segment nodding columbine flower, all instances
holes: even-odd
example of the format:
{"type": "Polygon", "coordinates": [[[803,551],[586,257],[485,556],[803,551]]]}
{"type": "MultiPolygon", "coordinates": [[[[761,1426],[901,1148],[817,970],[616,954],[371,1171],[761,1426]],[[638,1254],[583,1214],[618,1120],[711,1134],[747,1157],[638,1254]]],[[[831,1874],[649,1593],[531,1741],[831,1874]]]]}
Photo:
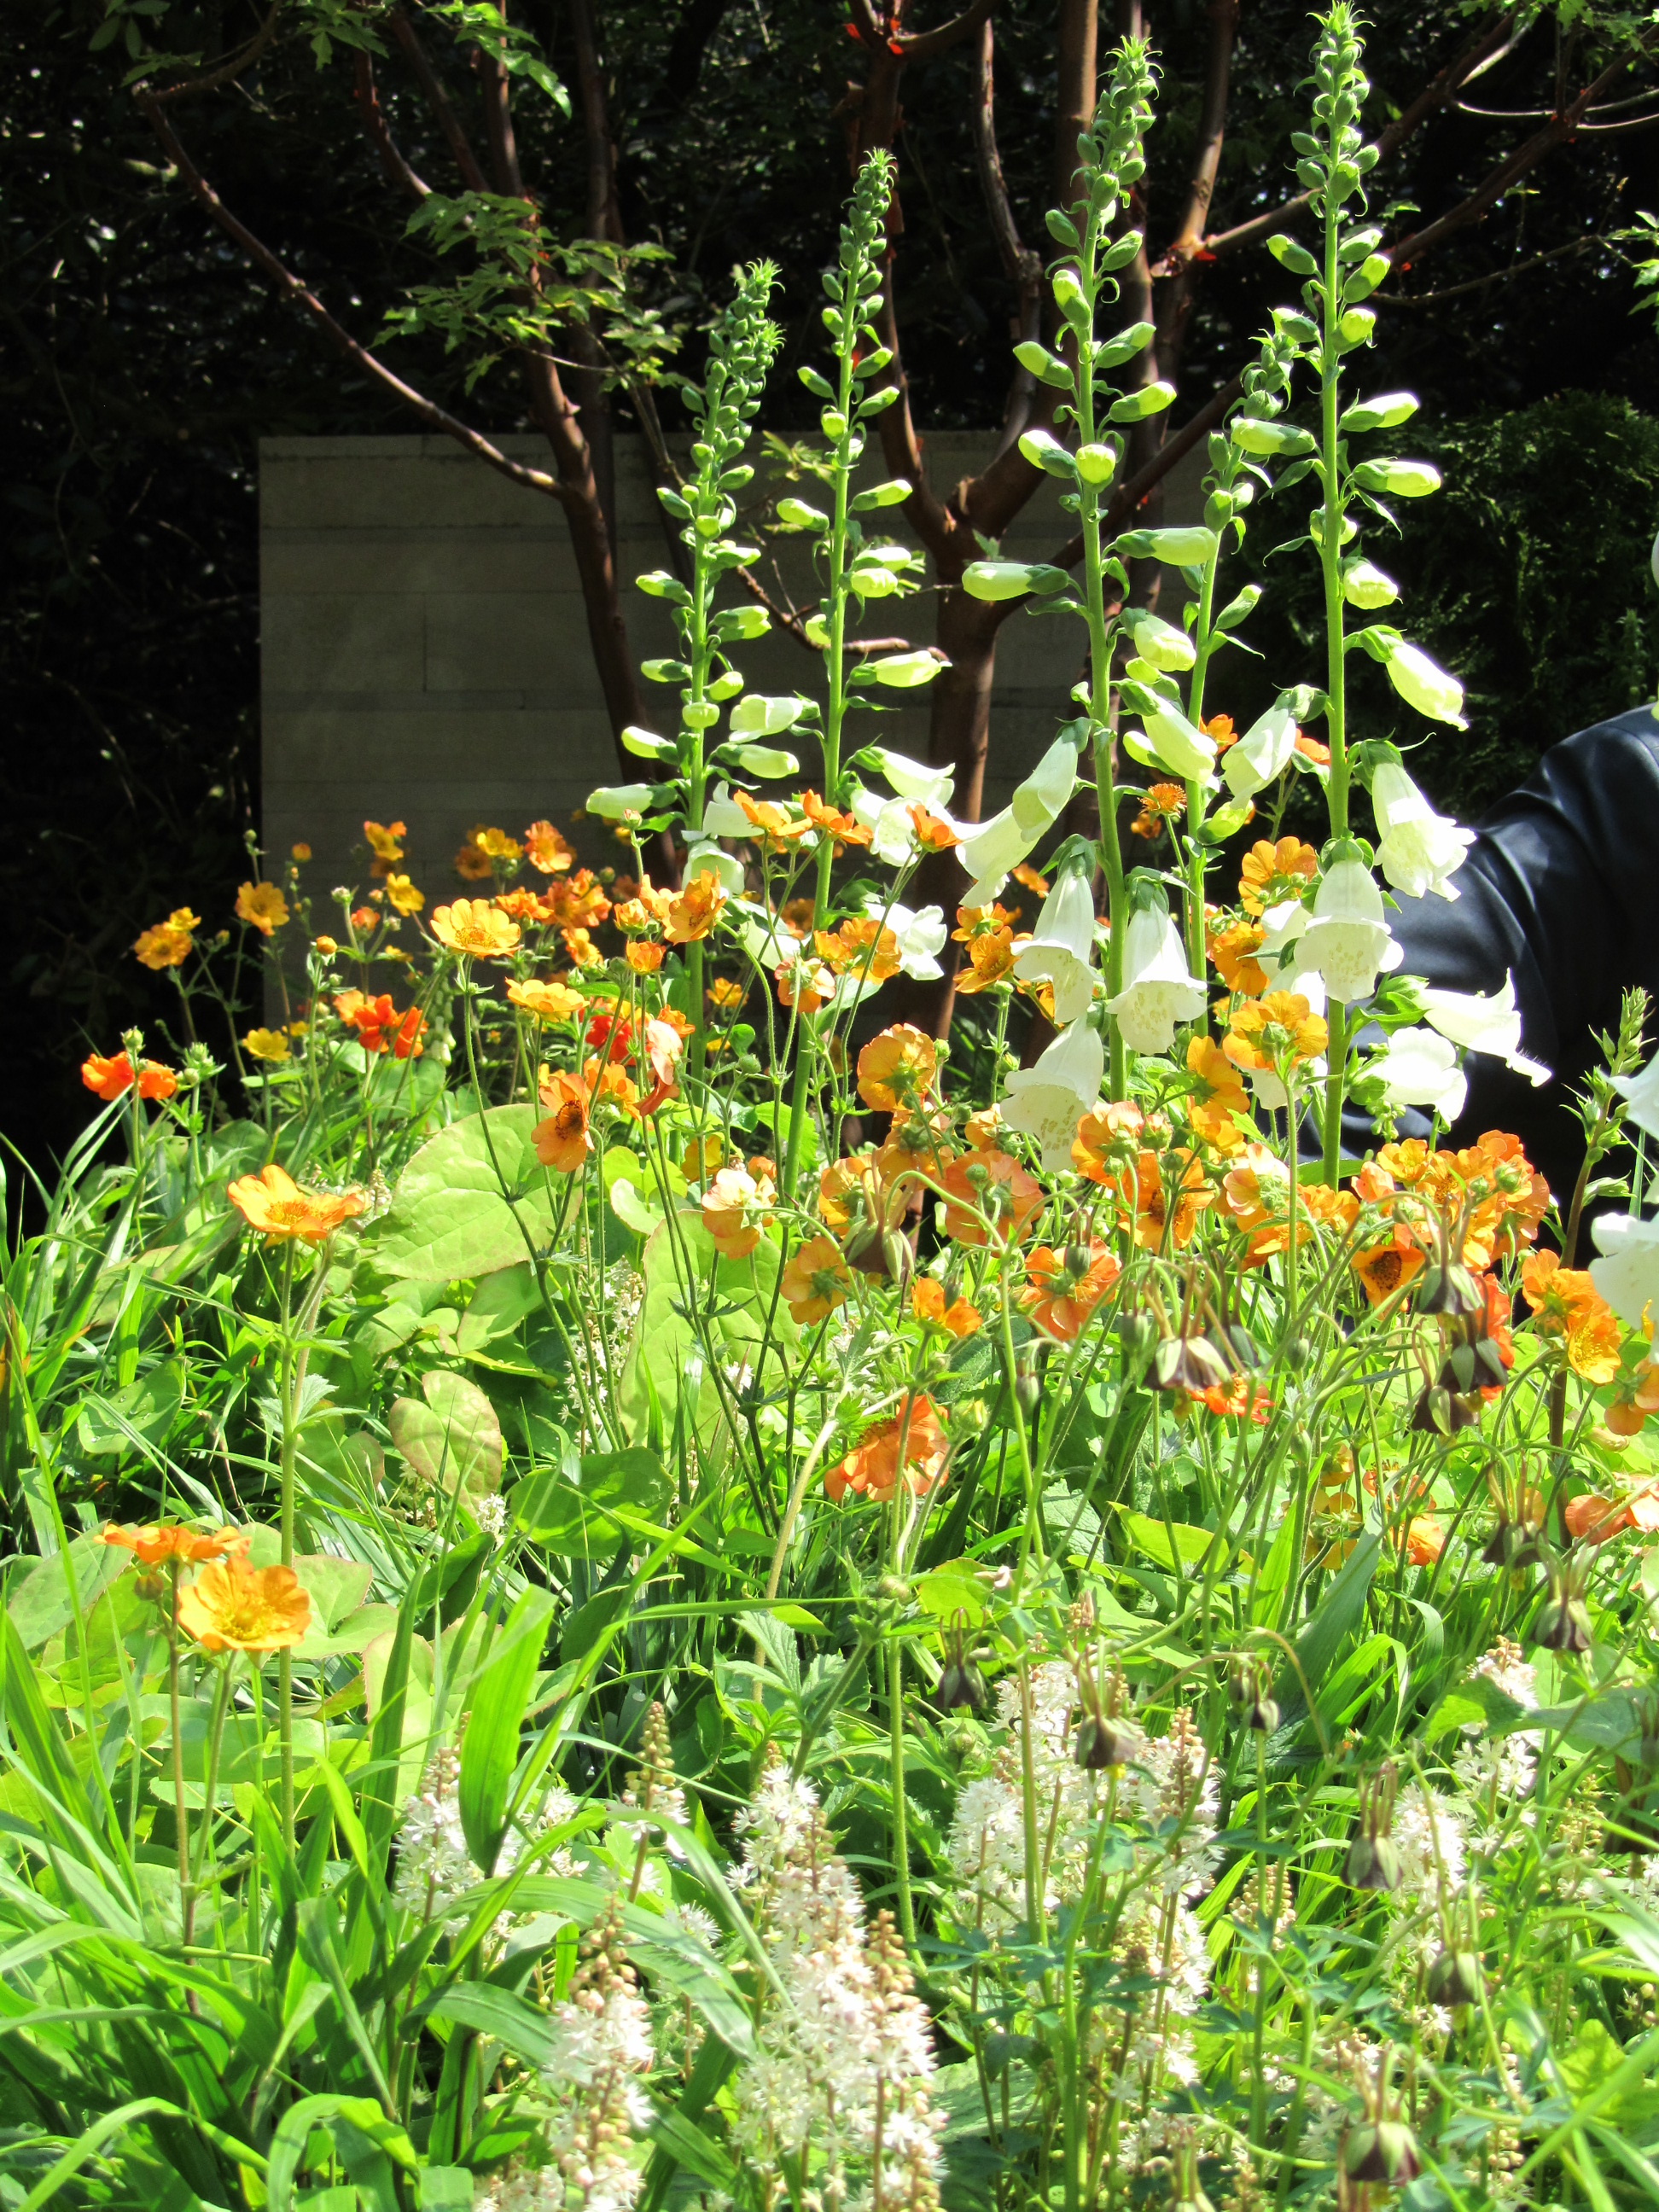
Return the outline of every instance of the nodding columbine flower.
{"type": "Polygon", "coordinates": [[[1547,1595],[1533,1621],[1530,1640],[1543,1649],[1568,1652],[1583,1652],[1591,1649],[1595,1634],[1583,1596],[1588,1584],[1588,1570],[1580,1563],[1551,1569],[1547,1595]]]}
{"type": "Polygon", "coordinates": [[[1391,1762],[1359,1787],[1361,1828],[1351,1844],[1346,1870],[1347,1881],[1355,1888],[1392,1893],[1399,1887],[1402,1871],[1401,1856],[1390,1835],[1397,1776],[1391,1762]]]}

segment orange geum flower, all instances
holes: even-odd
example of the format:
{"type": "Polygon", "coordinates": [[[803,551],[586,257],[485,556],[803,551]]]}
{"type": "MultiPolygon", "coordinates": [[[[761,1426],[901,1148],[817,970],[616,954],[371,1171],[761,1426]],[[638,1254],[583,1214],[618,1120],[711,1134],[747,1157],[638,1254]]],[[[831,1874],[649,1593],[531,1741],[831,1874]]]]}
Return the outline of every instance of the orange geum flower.
{"type": "Polygon", "coordinates": [[[1203,730],[1215,745],[1218,754],[1224,752],[1239,739],[1232,717],[1224,713],[1209,717],[1200,725],[1203,730]]]}
{"type": "Polygon", "coordinates": [[[1015,866],[1012,872],[1012,879],[1039,897],[1047,897],[1050,888],[1049,879],[1028,862],[1022,861],[1015,866]]]}
{"type": "Polygon", "coordinates": [[[1273,1073],[1286,1064],[1295,1067],[1315,1059],[1326,1050],[1328,1033],[1325,1018],[1312,1013],[1309,1001],[1302,994],[1279,990],[1234,1008],[1221,1049],[1237,1066],[1273,1073]]]}
{"type": "MultiPolygon", "coordinates": [[[[841,811],[826,803],[817,792],[809,790],[800,793],[799,803],[809,824],[821,835],[832,840],[837,851],[846,846],[868,846],[872,841],[872,831],[860,825],[852,815],[841,811]]],[[[808,901],[809,916],[811,902],[808,901]]]]}
{"type": "Polygon", "coordinates": [[[561,930],[562,941],[574,969],[580,970],[604,965],[604,957],[598,947],[592,944],[589,930],[585,927],[570,927],[561,930]]]}
{"type": "Polygon", "coordinates": [[[245,1533],[226,1528],[204,1534],[178,1525],[160,1524],[136,1527],[108,1523],[98,1540],[104,1545],[130,1549],[141,1565],[152,1565],[170,1562],[200,1564],[220,1559],[245,1549],[248,1540],[245,1533]]]}
{"type": "Polygon", "coordinates": [[[911,1309],[914,1316],[927,1326],[940,1328],[959,1341],[978,1332],[983,1325],[981,1313],[964,1297],[959,1297],[947,1305],[943,1285],[933,1277],[925,1275],[915,1278],[911,1287],[911,1309]]]}
{"type": "Polygon", "coordinates": [[[306,1635],[310,1626],[312,1601],[290,1566],[278,1565],[253,1569],[239,1558],[206,1565],[195,1581],[179,1594],[178,1623],[209,1651],[272,1652],[292,1647],[306,1635]]]}
{"type": "Polygon", "coordinates": [[[1293,836],[1285,836],[1275,842],[1263,839],[1255,843],[1242,864],[1239,885],[1240,902],[1251,915],[1259,916],[1269,907],[1302,897],[1319,873],[1318,855],[1315,848],[1293,836]]]}
{"type": "Polygon", "coordinates": [[[538,1122],[532,1130],[532,1146],[539,1162],[562,1174],[573,1175],[581,1167],[594,1142],[589,1127],[589,1095],[580,1079],[563,1070],[544,1074],[538,1087],[540,1103],[549,1109],[549,1118],[538,1122]]]}
{"type": "Polygon", "coordinates": [[[945,1234],[957,1243],[984,1248],[990,1241],[984,1217],[994,1222],[998,1237],[1008,1243],[1021,1243],[1043,1207],[1044,1194],[1041,1185],[1009,1153],[995,1150],[966,1152],[948,1164],[938,1180],[948,1196],[944,1221],[945,1234]]]}
{"type": "Polygon", "coordinates": [[[173,911],[167,921],[143,931],[132,947],[141,963],[155,972],[181,965],[193,949],[193,933],[201,927],[200,919],[187,906],[173,911]]]}
{"type": "Polygon", "coordinates": [[[798,1008],[805,1015],[815,1014],[835,994],[836,975],[824,963],[803,957],[781,963],[774,971],[779,1002],[786,1009],[798,1008]]]}
{"type": "Polygon", "coordinates": [[[586,1005],[586,997],[556,977],[544,981],[509,981],[507,987],[507,1000],[539,1023],[554,1024],[574,1020],[582,1013],[586,1005]]]}
{"type": "Polygon", "coordinates": [[[884,1030],[862,1047],[857,1064],[859,1096],[872,1110],[886,1110],[896,1114],[910,1111],[931,1091],[937,1073],[938,1056],[934,1040],[913,1024],[899,1024],[884,1030]]]}
{"type": "Polygon", "coordinates": [[[815,915],[815,901],[810,896],[798,896],[786,902],[781,910],[781,918],[786,928],[798,939],[804,940],[813,930],[815,915]]]}
{"type": "Polygon", "coordinates": [[[1248,1418],[1256,1426],[1265,1426],[1273,1411],[1273,1399],[1261,1389],[1255,1377],[1237,1372],[1223,1382],[1210,1385],[1195,1395],[1195,1402],[1202,1404],[1208,1412],[1219,1418],[1248,1418]]]}
{"type": "Polygon", "coordinates": [[[1422,1249],[1404,1228],[1397,1225],[1390,1240],[1355,1255],[1352,1263],[1371,1309],[1377,1308],[1423,1271],[1426,1261],[1422,1249]]]}
{"type": "Polygon", "coordinates": [[[1096,1184],[1114,1185],[1119,1170],[1137,1157],[1146,1119],[1140,1109],[1131,1102],[1121,1101],[1099,1105],[1080,1117],[1072,1149],[1073,1164],[1079,1174],[1096,1184]]]}
{"type": "Polygon", "coordinates": [[[1247,1139],[1234,1117],[1249,1115],[1249,1102],[1240,1076],[1220,1047],[1208,1035],[1197,1034],[1189,1041],[1186,1054],[1186,1068],[1196,1086],[1185,1103],[1188,1119],[1194,1135],[1225,1157],[1241,1151],[1247,1139]]]}
{"type": "Polygon", "coordinates": [[[294,862],[301,864],[308,862],[312,858],[312,849],[309,844],[303,842],[297,842],[291,846],[290,858],[294,862]]]}
{"type": "Polygon", "coordinates": [[[969,964],[965,972],[959,973],[956,987],[958,994],[972,995],[1012,979],[1015,953],[1012,930],[1003,928],[974,934],[968,943],[969,964]]]}
{"type": "Polygon", "coordinates": [[[790,1257],[781,1273],[781,1291],[797,1324],[804,1327],[820,1322],[846,1302],[853,1282],[845,1258],[833,1239],[826,1235],[817,1235],[805,1241],[790,1257]]]}
{"type": "Polygon", "coordinates": [[[715,977],[709,987],[706,996],[719,1011],[732,1012],[742,1006],[747,994],[744,987],[735,980],[724,977],[715,977]]]}
{"type": "Polygon", "coordinates": [[[896,1221],[905,1206],[902,1195],[891,1193],[884,1185],[872,1155],[866,1153],[844,1158],[823,1170],[819,1180],[819,1215],[826,1228],[837,1237],[870,1239],[896,1221]]]}
{"type": "MultiPolygon", "coordinates": [[[[590,870],[583,868],[566,880],[556,881],[547,887],[545,904],[553,922],[562,928],[589,927],[601,925],[611,912],[611,902],[604,887],[590,870]]],[[[640,896],[649,896],[648,884],[640,886],[640,896]]]]}
{"type": "Polygon", "coordinates": [[[1412,1564],[1421,1566],[1433,1565],[1440,1557],[1445,1540],[1444,1533],[1437,1519],[1431,1516],[1419,1515],[1410,1520],[1404,1533],[1404,1547],[1407,1559],[1412,1564]]]}
{"type": "Polygon", "coordinates": [[[1318,765],[1329,765],[1331,752],[1329,747],[1310,738],[1298,728],[1293,742],[1293,749],[1300,756],[1318,765]]]}
{"type": "Polygon", "coordinates": [[[486,901],[459,899],[434,911],[431,925],[434,935],[441,944],[460,955],[480,958],[506,958],[519,945],[521,934],[519,926],[486,901]]]}
{"type": "Polygon", "coordinates": [[[1059,1253],[1047,1244],[1035,1249],[1026,1261],[1028,1284],[1019,1300],[1040,1329],[1063,1342],[1074,1342],[1099,1304],[1109,1296],[1121,1274],[1121,1262],[1103,1243],[1092,1237],[1086,1244],[1067,1247],[1059,1253]]]}
{"type": "Polygon", "coordinates": [[[1229,992],[1255,998],[1267,991],[1270,979],[1267,969],[1253,957],[1261,947],[1265,933],[1259,924],[1241,921],[1208,937],[1207,951],[1229,992]]]}
{"type": "Polygon", "coordinates": [[[677,944],[692,943],[708,937],[726,902],[726,892],[713,869],[704,869],[693,878],[670,902],[664,927],[668,941],[677,944]]]}
{"type": "Polygon", "coordinates": [[[1200,1162],[1193,1155],[1178,1151],[1170,1155],[1174,1181],[1173,1194],[1166,1183],[1163,1158],[1155,1150],[1141,1149],[1133,1174],[1123,1171],[1115,1178],[1125,1226],[1129,1225],[1133,1207],[1133,1229],[1136,1243],[1144,1249],[1157,1251],[1164,1246],[1167,1234],[1174,1249],[1182,1249],[1192,1240],[1199,1213],[1213,1201],[1214,1194],[1200,1162]]]}
{"type": "Polygon", "coordinates": [[[464,881],[482,882],[491,880],[495,872],[489,855],[477,841],[482,832],[481,828],[469,832],[458,850],[452,864],[454,871],[464,881]]]}
{"type": "Polygon", "coordinates": [[[1589,1271],[1564,1268],[1557,1253],[1547,1249],[1531,1252],[1522,1265],[1521,1287],[1540,1334],[1563,1338],[1568,1365],[1582,1379],[1598,1385],[1612,1382],[1620,1370],[1623,1333],[1616,1316],[1595,1288],[1589,1271]]]}
{"type": "Polygon", "coordinates": [[[702,1222],[721,1257],[735,1261],[754,1252],[768,1217],[766,1207],[775,1194],[769,1185],[760,1182],[745,1170],[730,1167],[718,1170],[706,1188],[702,1203],[702,1222]]]}
{"type": "Polygon", "coordinates": [[[574,852],[561,831],[549,821],[543,819],[532,823],[523,833],[523,849],[532,866],[543,874],[551,875],[569,870],[574,866],[574,852]]]}
{"type": "Polygon", "coordinates": [[[596,1109],[602,1103],[608,1103],[635,1121],[641,1117],[639,1089],[623,1066],[592,1056],[586,1060],[582,1074],[592,1109],[596,1109]]]}
{"type": "Polygon", "coordinates": [[[1139,811],[1131,825],[1133,833],[1146,840],[1155,839],[1186,810],[1186,795],[1182,786],[1160,781],[1150,787],[1142,794],[1139,811]]]}
{"type": "Polygon", "coordinates": [[[661,967],[665,951],[660,942],[635,940],[628,943],[624,949],[624,956],[630,969],[637,974],[653,973],[661,967]]]}
{"type": "Polygon", "coordinates": [[[414,916],[423,909],[425,902],[424,894],[414,885],[407,874],[393,872],[387,876],[386,888],[386,901],[398,915],[406,917],[414,916]]]}
{"type": "Polygon", "coordinates": [[[282,1064],[290,1060],[292,1048],[288,1032],[259,1027],[250,1030],[242,1039],[243,1050],[252,1060],[271,1064],[282,1064]]]}
{"type": "Polygon", "coordinates": [[[782,802],[753,799],[746,792],[738,791],[733,794],[738,807],[771,852],[780,851],[812,832],[816,824],[805,812],[793,816],[782,802]]]}
{"type": "Polygon", "coordinates": [[[281,1166],[271,1162],[259,1174],[234,1180],[227,1188],[229,1202],[255,1230],[270,1242],[298,1240],[318,1244],[363,1209],[365,1200],[356,1191],[336,1194],[301,1189],[281,1166]]]}
{"type": "Polygon", "coordinates": [[[851,973],[856,979],[880,984],[898,973],[902,960],[896,934],[874,917],[844,919],[836,933],[816,932],[815,941],[819,955],[834,973],[851,973]]]}
{"type": "Polygon", "coordinates": [[[398,1013],[387,993],[373,999],[353,991],[336,998],[336,1009],[343,1021],[356,1030],[360,1043],[368,1054],[377,1056],[389,1050],[399,1060],[423,1055],[422,1038],[428,1026],[424,1017],[415,1006],[398,1013]]]}
{"type": "Polygon", "coordinates": [[[240,886],[235,902],[236,916],[268,939],[289,919],[289,909],[280,889],[273,884],[247,882],[240,886]]]}
{"type": "MultiPolygon", "coordinates": [[[[133,1086],[136,1075],[131,1058],[125,1052],[112,1056],[92,1054],[82,1065],[82,1079],[86,1086],[94,1091],[103,1103],[111,1103],[133,1086]]],[[[175,1073],[146,1059],[136,1077],[138,1097],[147,1100],[164,1100],[175,1095],[178,1079],[175,1073]]]]}
{"type": "Polygon", "coordinates": [[[907,810],[918,845],[924,851],[942,851],[954,848],[961,843],[960,836],[949,822],[921,804],[911,804],[907,810]]]}
{"type": "Polygon", "coordinates": [[[386,877],[392,867],[405,856],[401,841],[406,834],[406,825],[400,820],[386,826],[377,822],[366,820],[363,824],[364,838],[374,857],[371,872],[377,878],[386,877]]]}
{"type": "Polygon", "coordinates": [[[891,1498],[898,1486],[902,1465],[907,1486],[915,1496],[926,1493],[944,1473],[949,1449],[936,1407],[927,1395],[917,1395],[904,1407],[898,1416],[873,1428],[824,1478],[826,1493],[837,1503],[848,1490],[880,1503],[891,1498]]]}
{"type": "Polygon", "coordinates": [[[1020,918],[1020,909],[1006,909],[998,902],[987,907],[961,906],[957,912],[957,927],[951,933],[954,941],[970,945],[977,936],[1000,932],[1011,932],[1013,924],[1020,918]]]}

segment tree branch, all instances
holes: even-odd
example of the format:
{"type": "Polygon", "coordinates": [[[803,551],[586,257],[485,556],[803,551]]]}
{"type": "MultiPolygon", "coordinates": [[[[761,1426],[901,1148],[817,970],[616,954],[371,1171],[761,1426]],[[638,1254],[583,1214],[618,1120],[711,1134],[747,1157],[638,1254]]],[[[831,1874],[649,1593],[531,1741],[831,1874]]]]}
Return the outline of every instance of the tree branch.
{"type": "Polygon", "coordinates": [[[283,0],[272,0],[270,9],[257,32],[232,57],[210,70],[162,88],[154,89],[152,95],[161,106],[215,88],[234,79],[260,56],[274,38],[283,0]]]}
{"type": "Polygon", "coordinates": [[[403,8],[394,6],[387,19],[389,27],[446,138],[466,188],[482,193],[489,192],[489,186],[444,88],[403,8]]]}
{"type": "Polygon", "coordinates": [[[185,152],[153,91],[140,84],[134,94],[180,179],[217,225],[332,342],[357,368],[398,399],[432,429],[447,435],[514,482],[568,504],[567,489],[556,477],[510,459],[476,430],[450,415],[396,374],[339,325],[314,294],[227,208],[185,152]]]}
{"type": "MultiPolygon", "coordinates": [[[[1041,329],[1042,264],[1040,257],[1024,246],[1010,201],[995,136],[994,64],[994,34],[989,16],[980,27],[972,118],[977,169],[989,221],[1006,276],[1017,288],[1018,309],[1011,322],[1011,334],[1016,342],[1037,340],[1041,329]]],[[[999,441],[998,453],[1009,449],[1029,424],[1038,387],[1033,372],[1018,364],[1009,388],[999,441]]]]}
{"type": "Polygon", "coordinates": [[[368,133],[375,148],[387,180],[418,204],[429,196],[431,189],[413,170],[394,143],[379,99],[371,57],[365,49],[356,52],[354,94],[368,133]]]}

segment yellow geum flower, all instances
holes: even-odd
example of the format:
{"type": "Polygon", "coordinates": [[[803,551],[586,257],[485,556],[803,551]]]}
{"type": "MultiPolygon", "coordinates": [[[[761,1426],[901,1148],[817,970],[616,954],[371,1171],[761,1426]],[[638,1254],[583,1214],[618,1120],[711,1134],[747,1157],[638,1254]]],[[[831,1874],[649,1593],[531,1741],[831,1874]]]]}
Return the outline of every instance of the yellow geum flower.
{"type": "Polygon", "coordinates": [[[392,873],[386,878],[386,895],[387,902],[399,915],[411,916],[421,912],[425,905],[424,894],[413,885],[406,874],[392,873]]]}
{"type": "Polygon", "coordinates": [[[133,951],[143,964],[156,972],[182,964],[192,949],[193,932],[201,927],[200,919],[187,907],[175,909],[165,922],[146,929],[134,943],[133,951]]]}
{"type": "Polygon", "coordinates": [[[267,938],[289,920],[289,910],[282,892],[274,884],[246,882],[239,888],[235,905],[236,916],[267,938]]]}
{"type": "Polygon", "coordinates": [[[283,1031],[255,1027],[242,1040],[244,1049],[250,1058],[259,1061],[281,1064],[288,1061],[291,1056],[291,1047],[289,1035],[283,1031]]]}

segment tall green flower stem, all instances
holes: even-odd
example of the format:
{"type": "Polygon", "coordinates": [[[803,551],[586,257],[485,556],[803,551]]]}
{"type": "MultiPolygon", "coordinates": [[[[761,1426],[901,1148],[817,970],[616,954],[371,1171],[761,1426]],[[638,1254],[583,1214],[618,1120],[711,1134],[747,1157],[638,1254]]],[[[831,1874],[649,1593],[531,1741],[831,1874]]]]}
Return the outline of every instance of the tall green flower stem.
{"type": "MultiPolygon", "coordinates": [[[[280,1344],[279,1393],[280,1561],[291,1569],[295,1554],[295,1468],[301,1406],[309,1358],[309,1340],[319,1316],[327,1274],[328,1240],[319,1245],[314,1257],[312,1277],[297,1317],[294,1310],[295,1243],[285,1243],[279,1289],[280,1344]]],[[[285,1646],[278,1654],[278,1721],[283,1835],[286,1847],[291,1855],[295,1846],[292,1652],[285,1646]]]]}
{"type": "MultiPolygon", "coordinates": [[[[796,499],[780,501],[779,516],[786,526],[813,530],[823,580],[823,596],[807,634],[824,653],[826,692],[821,739],[824,800],[835,807],[842,796],[843,729],[849,703],[845,638],[854,564],[863,535],[855,514],[896,502],[912,489],[901,480],[854,495],[851,482],[866,445],[861,425],[897,398],[897,386],[863,387],[890,364],[891,356],[880,343],[873,319],[880,306],[880,261],[895,171],[891,155],[878,150],[869,156],[860,171],[847,220],[841,229],[837,269],[824,280],[830,303],[822,315],[835,346],[835,384],[808,365],[799,370],[802,383],[822,403],[821,428],[829,448],[823,468],[833,502],[829,515],[796,499]]],[[[804,1018],[796,1024],[796,1053],[781,1189],[786,1199],[793,1194],[803,1146],[817,1038],[804,1018]]],[[[828,921],[835,840],[820,832],[814,887],[814,926],[822,929],[828,921]]]]}

